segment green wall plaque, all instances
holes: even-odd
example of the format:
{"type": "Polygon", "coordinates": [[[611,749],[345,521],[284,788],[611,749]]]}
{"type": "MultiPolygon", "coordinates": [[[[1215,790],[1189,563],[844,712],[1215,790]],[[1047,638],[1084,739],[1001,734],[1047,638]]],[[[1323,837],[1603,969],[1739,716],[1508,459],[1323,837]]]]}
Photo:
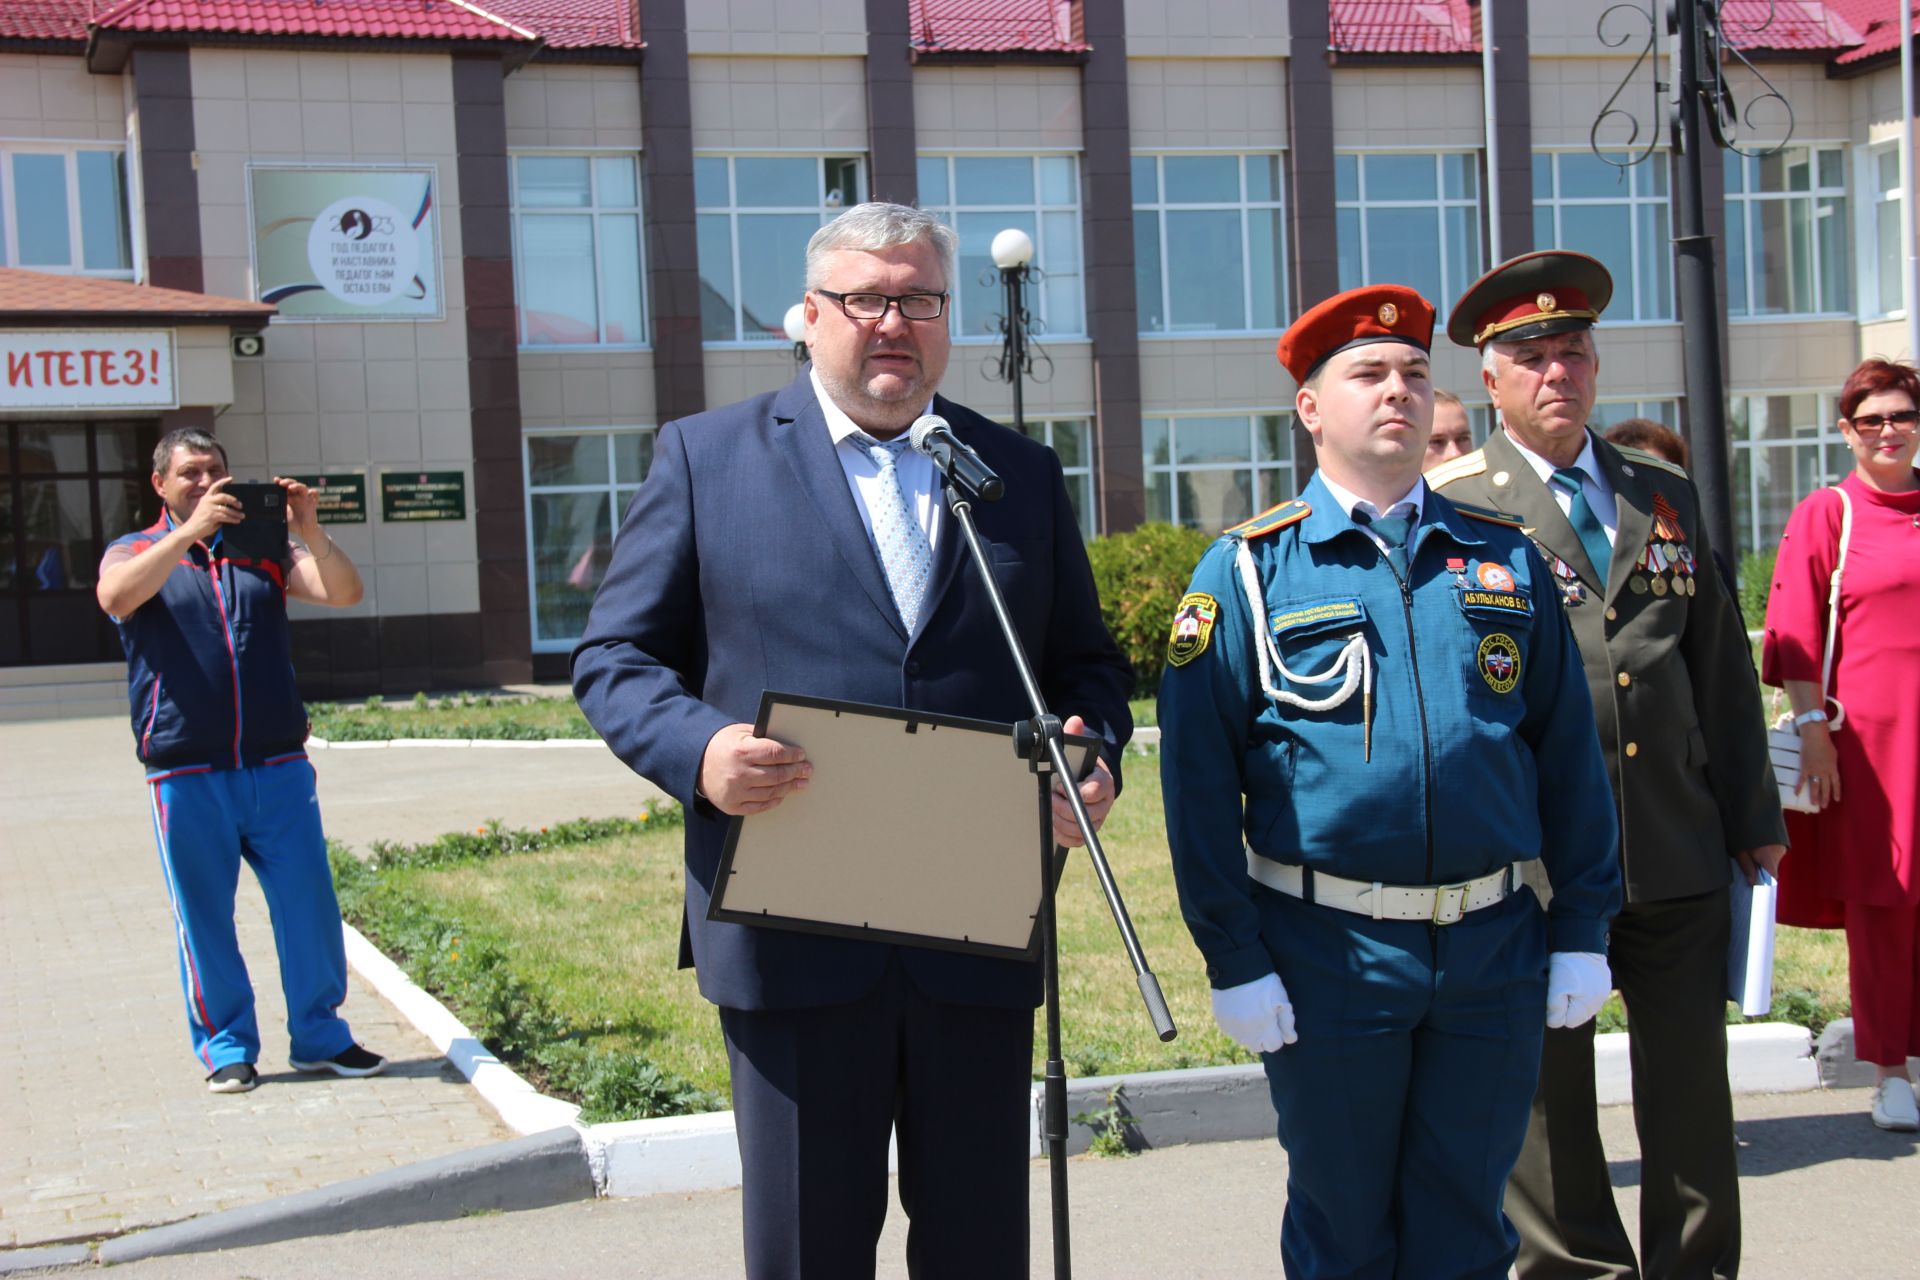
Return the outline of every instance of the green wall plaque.
{"type": "Polygon", "coordinates": [[[318,498],[317,517],[321,524],[359,524],[367,522],[366,478],[359,474],[334,474],[330,475],[297,475],[290,477],[310,487],[318,498]]]}
{"type": "Polygon", "coordinates": [[[382,517],[387,522],[461,520],[467,516],[465,477],[461,470],[426,472],[383,472],[380,476],[382,517]]]}

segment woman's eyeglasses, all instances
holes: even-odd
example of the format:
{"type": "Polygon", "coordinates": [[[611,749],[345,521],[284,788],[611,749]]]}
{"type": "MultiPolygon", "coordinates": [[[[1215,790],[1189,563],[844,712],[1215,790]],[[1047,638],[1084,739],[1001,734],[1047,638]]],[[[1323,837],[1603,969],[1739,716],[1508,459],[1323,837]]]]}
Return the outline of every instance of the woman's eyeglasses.
{"type": "Polygon", "coordinates": [[[1856,430],[1873,433],[1889,428],[1902,432],[1912,432],[1920,422],[1920,410],[1911,409],[1884,415],[1868,414],[1851,417],[1849,421],[1856,430]]]}

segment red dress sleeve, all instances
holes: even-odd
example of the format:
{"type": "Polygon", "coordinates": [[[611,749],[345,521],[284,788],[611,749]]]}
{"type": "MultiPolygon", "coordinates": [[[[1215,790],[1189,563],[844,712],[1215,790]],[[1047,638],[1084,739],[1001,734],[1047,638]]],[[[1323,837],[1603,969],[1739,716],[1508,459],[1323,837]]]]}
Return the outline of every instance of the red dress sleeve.
{"type": "Polygon", "coordinates": [[[1766,614],[1761,671],[1762,682],[1778,687],[1790,680],[1818,683],[1821,679],[1823,648],[1831,574],[1837,557],[1842,499],[1824,487],[1807,496],[1793,511],[1779,547],[1766,614]]]}

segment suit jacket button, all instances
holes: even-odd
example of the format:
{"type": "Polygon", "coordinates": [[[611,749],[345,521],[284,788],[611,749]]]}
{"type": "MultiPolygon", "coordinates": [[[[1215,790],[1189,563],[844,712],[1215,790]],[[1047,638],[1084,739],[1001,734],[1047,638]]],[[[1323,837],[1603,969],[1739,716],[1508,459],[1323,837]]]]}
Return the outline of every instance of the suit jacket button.
{"type": "Polygon", "coordinates": [[[909,660],[906,664],[905,669],[908,675],[918,675],[921,669],[918,660],[909,660]]]}
{"type": "Polygon", "coordinates": [[[1630,758],[1635,757],[1638,751],[1638,747],[1636,742],[1630,742],[1625,745],[1624,751],[1626,756],[1630,758]]]}
{"type": "Polygon", "coordinates": [[[1606,620],[1611,621],[1617,620],[1617,610],[1610,606],[1605,611],[1605,615],[1606,620]]]}
{"type": "Polygon", "coordinates": [[[1619,673],[1617,678],[1619,686],[1623,688],[1628,687],[1631,683],[1631,677],[1629,673],[1623,671],[1619,673]]]}

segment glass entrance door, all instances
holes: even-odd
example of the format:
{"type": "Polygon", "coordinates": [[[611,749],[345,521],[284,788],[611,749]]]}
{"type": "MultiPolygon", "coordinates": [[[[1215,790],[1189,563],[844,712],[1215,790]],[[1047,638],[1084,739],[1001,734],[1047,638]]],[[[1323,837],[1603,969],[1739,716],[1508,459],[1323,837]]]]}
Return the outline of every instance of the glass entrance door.
{"type": "Polygon", "coordinates": [[[151,454],[159,433],[155,420],[29,420],[0,423],[0,595],[0,665],[42,665],[117,660],[123,655],[112,623],[100,609],[94,596],[99,560],[107,544],[124,533],[147,527],[158,517],[160,503],[150,484],[151,454]]]}

